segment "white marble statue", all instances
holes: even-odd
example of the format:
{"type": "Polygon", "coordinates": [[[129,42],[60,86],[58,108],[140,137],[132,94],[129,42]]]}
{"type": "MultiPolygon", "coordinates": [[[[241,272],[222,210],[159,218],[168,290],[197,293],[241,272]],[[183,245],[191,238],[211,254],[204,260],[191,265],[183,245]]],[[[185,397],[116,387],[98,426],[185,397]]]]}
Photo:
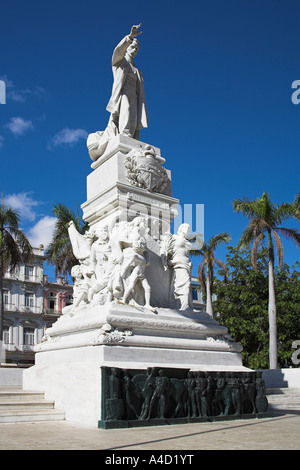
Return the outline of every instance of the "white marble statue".
{"type": "Polygon", "coordinates": [[[73,293],[73,305],[67,307],[65,310],[69,311],[73,311],[82,303],[88,303],[89,299],[89,292],[91,288],[91,282],[86,276],[83,269],[82,270],[83,265],[74,265],[71,270],[71,274],[74,280],[73,293]]]}
{"type": "Polygon", "coordinates": [[[145,299],[143,306],[152,310],[154,310],[150,304],[151,288],[147,279],[145,270],[149,263],[149,254],[147,246],[147,239],[149,235],[148,220],[144,217],[138,216],[128,223],[126,235],[121,239],[124,247],[123,254],[124,255],[121,272],[121,276],[125,281],[125,285],[126,285],[123,299],[124,303],[128,303],[130,295],[134,295],[136,288],[142,287],[145,299]],[[125,276],[129,273],[129,277],[125,276]]]}
{"type": "Polygon", "coordinates": [[[145,274],[145,270],[149,263],[149,258],[147,249],[146,240],[142,238],[134,243],[133,242],[132,248],[126,248],[131,251],[127,254],[127,258],[122,269],[121,273],[122,277],[125,277],[128,269],[131,269],[130,275],[128,280],[128,284],[125,290],[123,299],[124,303],[128,303],[128,299],[135,289],[137,284],[141,284],[144,291],[145,299],[144,307],[154,310],[150,304],[151,288],[145,274]]]}
{"type": "Polygon", "coordinates": [[[180,310],[186,310],[191,308],[191,295],[190,291],[191,279],[191,273],[192,265],[189,256],[189,252],[193,247],[187,237],[190,231],[190,227],[189,224],[183,223],[179,227],[176,235],[165,234],[162,241],[162,249],[161,258],[164,269],[172,268],[171,291],[175,298],[179,300],[180,304],[180,310]]]}
{"type": "Polygon", "coordinates": [[[132,221],[118,221],[118,217],[112,221],[109,226],[103,226],[94,231],[89,231],[86,235],[82,235],[77,232],[74,224],[70,223],[69,231],[74,253],[79,261],[79,265],[75,266],[71,272],[75,280],[74,301],[72,308],[66,308],[65,313],[74,311],[77,307],[91,303],[95,305],[115,301],[137,305],[155,310],[150,301],[151,293],[151,284],[146,276],[150,274],[154,290],[157,287],[156,276],[152,269],[166,270],[167,276],[161,276],[157,272],[157,277],[163,281],[163,286],[159,286],[169,293],[169,306],[185,311],[191,307],[190,289],[191,277],[191,262],[188,254],[193,247],[187,237],[190,231],[190,226],[184,223],[180,225],[177,234],[165,233],[161,240],[161,257],[162,265],[150,266],[150,252],[147,244],[153,245],[154,240],[150,234],[149,226],[151,218],[137,215],[132,221]]]}
{"type": "Polygon", "coordinates": [[[94,273],[91,263],[91,252],[92,246],[97,237],[94,231],[89,230],[83,235],[78,232],[73,221],[70,221],[68,231],[73,253],[79,262],[79,264],[74,266],[71,271],[71,275],[74,279],[73,304],[64,308],[63,313],[69,313],[74,311],[80,304],[87,304],[91,301],[93,283],[95,282],[94,273]]]}
{"type": "Polygon", "coordinates": [[[97,238],[94,242],[91,247],[90,258],[90,267],[91,271],[94,275],[94,281],[92,284],[89,300],[91,301],[94,296],[102,291],[107,287],[108,282],[110,274],[110,268],[109,270],[108,260],[111,252],[111,248],[109,244],[109,239],[108,228],[109,227],[105,226],[96,231],[97,238]]]}
{"type": "Polygon", "coordinates": [[[116,300],[126,303],[133,301],[139,305],[151,308],[150,301],[151,288],[145,274],[145,270],[149,263],[149,256],[147,246],[147,238],[149,234],[148,222],[146,218],[138,216],[131,221],[113,221],[109,227],[105,226],[89,233],[88,236],[81,235],[76,229],[74,223],[70,222],[69,231],[73,251],[79,261],[79,265],[74,266],[71,273],[74,280],[74,301],[72,306],[64,309],[64,313],[73,312],[77,307],[91,303],[96,304],[102,304],[116,300]],[[141,290],[144,294],[141,301],[141,290]]]}
{"type": "Polygon", "coordinates": [[[136,66],[133,61],[139,49],[139,43],[136,37],[142,32],[138,31],[140,25],[132,26],[130,33],[122,39],[113,52],[112,61],[113,77],[114,79],[111,96],[106,109],[110,112],[109,122],[105,131],[99,131],[88,136],[87,144],[90,156],[95,162],[103,153],[109,140],[116,135],[122,134],[139,140],[139,130],[147,127],[148,117],[145,99],[143,74],[136,66]]]}

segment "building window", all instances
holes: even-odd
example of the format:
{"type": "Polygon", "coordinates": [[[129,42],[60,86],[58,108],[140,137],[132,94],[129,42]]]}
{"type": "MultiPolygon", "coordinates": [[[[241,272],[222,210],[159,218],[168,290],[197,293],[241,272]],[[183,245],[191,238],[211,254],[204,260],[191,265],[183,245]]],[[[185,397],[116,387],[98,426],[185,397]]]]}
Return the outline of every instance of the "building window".
{"type": "Polygon", "coordinates": [[[23,344],[26,345],[30,345],[30,346],[34,345],[34,328],[29,328],[27,327],[23,329],[23,344]]]}
{"type": "Polygon", "coordinates": [[[33,278],[34,272],[34,268],[31,266],[25,266],[25,280],[32,280],[33,278]]]}
{"type": "Polygon", "coordinates": [[[3,300],[5,305],[8,305],[9,303],[9,291],[6,289],[4,289],[3,294],[3,300]]]}
{"type": "Polygon", "coordinates": [[[9,327],[5,326],[4,325],[3,332],[3,343],[5,344],[9,344],[9,327]]]}
{"type": "Polygon", "coordinates": [[[196,287],[192,287],[192,299],[194,300],[198,300],[198,289],[196,287]]]}
{"type": "Polygon", "coordinates": [[[52,292],[50,292],[48,296],[48,309],[53,310],[53,311],[56,310],[57,304],[57,297],[56,293],[52,292]]]}
{"type": "Polygon", "coordinates": [[[28,307],[33,307],[34,305],[34,294],[31,292],[25,292],[25,306],[28,307]]]}

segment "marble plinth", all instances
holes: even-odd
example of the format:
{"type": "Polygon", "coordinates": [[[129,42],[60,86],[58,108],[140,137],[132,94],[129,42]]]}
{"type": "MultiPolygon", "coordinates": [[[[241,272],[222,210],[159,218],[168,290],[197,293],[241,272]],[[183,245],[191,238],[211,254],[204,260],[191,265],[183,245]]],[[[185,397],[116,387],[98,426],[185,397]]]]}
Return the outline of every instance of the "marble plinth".
{"type": "Polygon", "coordinates": [[[63,315],[52,327],[47,330],[43,342],[36,346],[36,364],[24,372],[23,383],[25,389],[41,390],[45,393],[45,397],[55,401],[56,407],[66,411],[66,419],[96,426],[100,419],[101,401],[101,367],[117,367],[125,369],[146,369],[150,367],[170,367],[179,369],[221,371],[248,371],[242,364],[241,346],[228,339],[226,329],[204,312],[175,310],[161,308],[154,310],[116,303],[112,305],[88,306],[79,310],[73,315],[63,315]]]}
{"type": "Polygon", "coordinates": [[[178,199],[172,197],[171,178],[171,171],[159,166],[165,161],[158,148],[122,135],[118,135],[110,141],[104,155],[92,164],[93,171],[87,177],[87,201],[81,205],[84,220],[89,223],[90,227],[95,229],[104,224],[108,224],[117,216],[124,220],[130,220],[138,214],[151,217],[153,221],[158,220],[161,234],[170,229],[170,223],[177,214],[178,199]],[[164,186],[158,191],[150,190],[138,184],[132,184],[132,179],[128,176],[134,174],[129,172],[127,158],[130,153],[139,151],[144,152],[148,146],[152,149],[155,158],[147,157],[142,159],[143,163],[139,178],[144,168],[144,176],[148,175],[149,189],[153,183],[153,179],[158,176],[157,169],[163,171],[165,178],[164,186]]]}

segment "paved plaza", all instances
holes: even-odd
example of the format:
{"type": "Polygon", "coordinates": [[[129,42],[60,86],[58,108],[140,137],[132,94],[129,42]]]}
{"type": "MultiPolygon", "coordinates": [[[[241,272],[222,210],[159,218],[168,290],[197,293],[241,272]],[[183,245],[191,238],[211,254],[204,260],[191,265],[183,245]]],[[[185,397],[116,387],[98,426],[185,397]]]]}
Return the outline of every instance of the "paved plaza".
{"type": "Polygon", "coordinates": [[[300,412],[294,411],[289,411],[275,414],[267,418],[260,419],[234,420],[219,422],[212,422],[123,429],[105,430],[66,421],[5,424],[0,424],[0,450],[87,450],[126,451],[126,455],[130,455],[130,451],[158,450],[163,451],[177,451],[183,455],[186,451],[195,450],[300,450],[299,438],[300,434],[300,412]]]}

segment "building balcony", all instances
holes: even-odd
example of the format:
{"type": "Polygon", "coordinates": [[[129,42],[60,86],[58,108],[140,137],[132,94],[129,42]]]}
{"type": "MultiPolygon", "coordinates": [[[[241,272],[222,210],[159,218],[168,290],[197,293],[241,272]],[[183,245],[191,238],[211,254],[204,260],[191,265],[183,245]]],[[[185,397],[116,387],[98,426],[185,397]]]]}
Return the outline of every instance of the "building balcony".
{"type": "Polygon", "coordinates": [[[13,303],[4,303],[4,311],[7,312],[13,312],[17,311],[17,306],[13,303]]]}
{"type": "Polygon", "coordinates": [[[25,274],[22,276],[22,280],[25,282],[40,283],[42,282],[42,278],[41,276],[33,275],[29,275],[25,274]]]}
{"type": "Polygon", "coordinates": [[[62,312],[57,308],[43,308],[43,313],[47,315],[60,315],[62,312]]]}
{"type": "Polygon", "coordinates": [[[28,345],[24,344],[26,345],[20,345],[18,346],[18,350],[22,352],[34,352],[35,345],[28,345]]]}
{"type": "Polygon", "coordinates": [[[9,352],[13,352],[17,351],[17,346],[13,343],[2,343],[2,349],[9,352]]]}
{"type": "Polygon", "coordinates": [[[33,283],[38,283],[36,284],[42,283],[43,279],[44,278],[40,275],[36,275],[26,274],[15,273],[11,274],[10,272],[6,272],[4,276],[4,278],[5,280],[26,282],[33,283]]]}
{"type": "Polygon", "coordinates": [[[34,352],[35,345],[30,345],[25,344],[17,345],[13,343],[2,343],[2,349],[8,352],[34,352]]]}
{"type": "Polygon", "coordinates": [[[30,306],[22,305],[19,307],[19,311],[22,313],[28,313],[41,314],[42,312],[42,308],[39,306],[30,306]]]}

